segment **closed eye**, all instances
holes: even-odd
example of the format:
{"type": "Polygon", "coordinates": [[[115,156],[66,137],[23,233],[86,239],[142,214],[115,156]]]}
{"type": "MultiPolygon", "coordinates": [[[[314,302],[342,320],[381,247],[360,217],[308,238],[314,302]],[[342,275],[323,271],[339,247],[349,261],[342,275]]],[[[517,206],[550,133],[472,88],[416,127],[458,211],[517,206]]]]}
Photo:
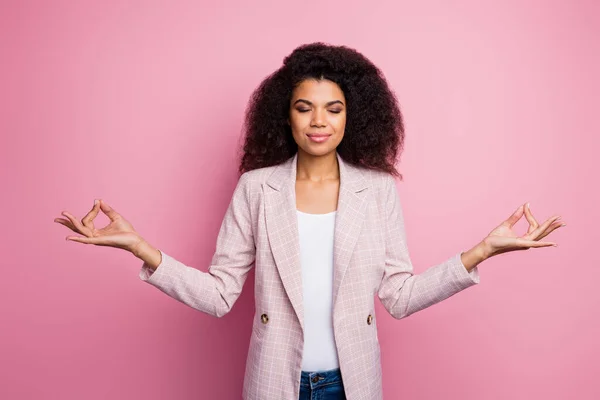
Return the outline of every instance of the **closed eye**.
{"type": "MultiPolygon", "coordinates": [[[[309,109],[297,109],[298,112],[303,113],[308,112],[311,110],[309,109]]],[[[335,114],[339,114],[342,110],[329,110],[330,112],[335,114]]]]}

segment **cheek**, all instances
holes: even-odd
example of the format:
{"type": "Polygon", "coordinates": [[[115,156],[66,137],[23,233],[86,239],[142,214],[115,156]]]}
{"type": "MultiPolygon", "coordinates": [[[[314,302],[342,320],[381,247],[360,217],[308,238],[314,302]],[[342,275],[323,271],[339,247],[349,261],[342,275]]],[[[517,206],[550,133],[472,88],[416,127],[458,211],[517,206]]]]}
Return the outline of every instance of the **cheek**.
{"type": "Polygon", "coordinates": [[[295,113],[290,116],[290,125],[295,128],[305,125],[305,121],[303,120],[307,119],[301,114],[295,113]]]}
{"type": "Polygon", "coordinates": [[[343,133],[343,131],[345,127],[346,122],[346,118],[345,115],[343,116],[338,116],[334,121],[333,119],[332,123],[336,128],[336,129],[339,133],[343,133]]]}

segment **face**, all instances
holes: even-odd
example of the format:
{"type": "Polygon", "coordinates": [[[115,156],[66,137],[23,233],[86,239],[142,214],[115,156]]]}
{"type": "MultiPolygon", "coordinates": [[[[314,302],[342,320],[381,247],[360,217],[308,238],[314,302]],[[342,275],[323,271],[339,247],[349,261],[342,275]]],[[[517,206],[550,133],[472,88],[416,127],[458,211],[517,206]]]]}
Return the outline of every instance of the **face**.
{"type": "Polygon", "coordinates": [[[327,80],[320,80],[308,79],[303,81],[294,89],[291,100],[288,121],[290,125],[294,139],[298,145],[299,150],[315,156],[321,156],[334,151],[343,138],[346,120],[346,100],[341,88],[334,82],[327,80]]]}

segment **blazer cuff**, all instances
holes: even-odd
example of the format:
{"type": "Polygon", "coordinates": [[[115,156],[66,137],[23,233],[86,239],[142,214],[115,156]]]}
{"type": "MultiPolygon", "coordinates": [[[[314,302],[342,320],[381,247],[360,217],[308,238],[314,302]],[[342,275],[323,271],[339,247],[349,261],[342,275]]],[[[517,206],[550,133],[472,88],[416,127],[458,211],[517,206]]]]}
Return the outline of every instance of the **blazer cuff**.
{"type": "Polygon", "coordinates": [[[162,251],[163,250],[158,249],[161,254],[162,259],[160,263],[154,271],[146,262],[143,263],[141,268],[139,272],[139,278],[143,281],[155,285],[163,278],[170,275],[173,275],[173,269],[176,263],[174,259],[162,251]]]}
{"type": "Polygon", "coordinates": [[[450,260],[452,260],[451,264],[453,265],[456,279],[456,282],[461,289],[463,289],[479,283],[480,279],[478,268],[477,266],[468,271],[462,261],[461,256],[463,252],[459,252],[450,260]]]}

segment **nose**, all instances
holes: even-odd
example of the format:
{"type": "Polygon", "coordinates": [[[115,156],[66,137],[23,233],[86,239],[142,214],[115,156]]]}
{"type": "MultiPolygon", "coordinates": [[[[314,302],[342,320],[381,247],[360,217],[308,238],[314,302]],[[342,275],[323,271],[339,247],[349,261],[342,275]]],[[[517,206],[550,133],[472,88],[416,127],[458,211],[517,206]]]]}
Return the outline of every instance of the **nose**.
{"type": "Polygon", "coordinates": [[[326,110],[315,109],[311,123],[312,126],[317,126],[321,127],[326,126],[325,114],[326,110]]]}

